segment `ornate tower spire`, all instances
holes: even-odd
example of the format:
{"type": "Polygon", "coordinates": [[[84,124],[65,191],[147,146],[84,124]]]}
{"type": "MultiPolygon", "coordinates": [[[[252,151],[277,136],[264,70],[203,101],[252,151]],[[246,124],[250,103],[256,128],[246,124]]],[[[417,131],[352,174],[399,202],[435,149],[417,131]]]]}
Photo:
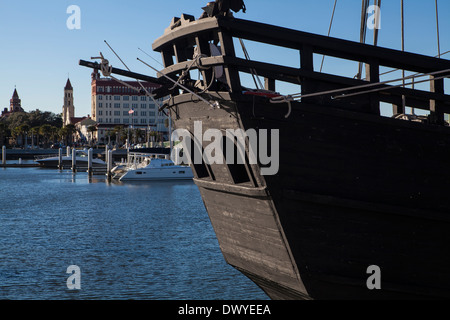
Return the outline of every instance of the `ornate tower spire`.
{"type": "Polygon", "coordinates": [[[73,93],[73,88],[71,84],[70,79],[68,79],[66,84],[64,88],[64,102],[62,116],[63,114],[63,124],[64,126],[71,123],[71,120],[74,116],[74,107],[73,100],[74,102],[73,93]]]}
{"type": "Polygon", "coordinates": [[[21,99],[20,99],[16,89],[15,87],[12,98],[10,100],[10,112],[22,112],[24,111],[22,107],[21,106],[21,99]]]}
{"type": "Polygon", "coordinates": [[[70,79],[68,78],[65,88],[65,90],[73,90],[73,88],[71,84],[70,79]]]}

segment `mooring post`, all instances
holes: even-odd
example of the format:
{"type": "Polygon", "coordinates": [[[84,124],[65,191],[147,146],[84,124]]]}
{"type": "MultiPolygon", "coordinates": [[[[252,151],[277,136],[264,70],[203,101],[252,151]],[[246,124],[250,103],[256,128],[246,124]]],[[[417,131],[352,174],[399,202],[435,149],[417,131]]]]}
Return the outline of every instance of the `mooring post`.
{"type": "Polygon", "coordinates": [[[108,158],[109,154],[108,152],[109,150],[108,145],[105,145],[105,161],[107,165],[108,163],[108,158]]]}
{"type": "Polygon", "coordinates": [[[2,146],[2,164],[4,164],[5,166],[6,162],[6,146],[2,146]]]}
{"type": "Polygon", "coordinates": [[[112,166],[112,150],[108,150],[107,155],[107,178],[108,182],[110,182],[112,177],[112,172],[111,174],[112,166]]]}
{"type": "Polygon", "coordinates": [[[88,151],[88,169],[87,171],[89,176],[92,176],[93,172],[92,165],[92,158],[93,150],[91,147],[88,151]]]}
{"type": "Polygon", "coordinates": [[[63,169],[62,151],[62,148],[59,148],[58,159],[59,159],[58,162],[58,167],[59,169],[63,169]]]}
{"type": "Polygon", "coordinates": [[[76,150],[74,147],[72,150],[72,172],[74,172],[75,174],[76,170],[76,150]]]}

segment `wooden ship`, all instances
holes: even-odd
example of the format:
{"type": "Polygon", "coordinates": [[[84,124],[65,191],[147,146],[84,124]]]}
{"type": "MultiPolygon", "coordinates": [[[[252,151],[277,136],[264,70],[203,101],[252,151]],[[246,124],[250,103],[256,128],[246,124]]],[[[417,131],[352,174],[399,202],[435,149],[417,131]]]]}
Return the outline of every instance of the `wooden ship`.
{"type": "MultiPolygon", "coordinates": [[[[225,260],[257,284],[271,299],[419,299],[450,298],[450,169],[450,129],[444,117],[450,110],[450,96],[444,91],[444,79],[450,76],[450,61],[443,59],[324,36],[236,18],[226,10],[215,14],[209,13],[200,19],[185,15],[175,19],[165,33],[153,43],[153,49],[162,55],[164,66],[157,79],[118,69],[109,69],[114,73],[161,84],[161,88],[153,93],[158,97],[170,95],[162,108],[170,112],[175,128],[185,129],[194,135],[194,121],[202,121],[203,132],[209,129],[279,129],[279,171],[273,175],[261,175],[262,163],[225,164],[190,163],[225,260]],[[300,68],[240,58],[236,53],[236,38],[299,51],[300,68]],[[314,69],[314,60],[322,55],[354,61],[365,65],[366,77],[361,79],[324,73],[314,69]],[[418,72],[430,83],[430,90],[422,90],[380,81],[380,67],[418,72]],[[263,91],[245,88],[240,81],[244,74],[257,75],[265,78],[263,91]],[[298,85],[301,94],[297,99],[277,94],[277,85],[282,82],[298,85]],[[368,288],[368,266],[378,266],[381,272],[381,289],[368,288]],[[405,114],[405,106],[430,112],[428,116],[416,117],[405,114]],[[394,117],[381,116],[380,103],[393,105],[394,117]],[[200,70],[201,80],[191,77],[192,70],[200,70]]],[[[102,68],[101,64],[81,61],[82,65],[98,69],[102,68]]]]}

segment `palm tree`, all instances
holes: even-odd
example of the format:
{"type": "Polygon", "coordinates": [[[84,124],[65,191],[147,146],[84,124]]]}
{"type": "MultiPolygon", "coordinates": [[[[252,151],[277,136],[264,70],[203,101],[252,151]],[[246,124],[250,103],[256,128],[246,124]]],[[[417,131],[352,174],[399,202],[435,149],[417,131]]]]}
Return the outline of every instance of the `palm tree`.
{"type": "Polygon", "coordinates": [[[0,122],[0,145],[4,145],[4,142],[8,132],[8,129],[6,124],[2,122],[0,122]]]}
{"type": "Polygon", "coordinates": [[[67,137],[70,139],[67,142],[67,144],[72,144],[74,140],[74,138],[73,137],[77,130],[74,124],[69,124],[65,126],[65,127],[67,131],[67,137]]]}
{"type": "Polygon", "coordinates": [[[141,142],[145,140],[145,131],[142,130],[138,128],[137,128],[132,131],[132,134],[134,141],[135,144],[139,142],[141,142]]]}
{"type": "Polygon", "coordinates": [[[58,141],[54,141],[58,139],[59,128],[55,126],[50,126],[51,133],[50,135],[52,142],[56,142],[58,141]]]}
{"type": "Polygon", "coordinates": [[[32,133],[32,147],[34,147],[34,138],[36,135],[36,144],[39,148],[39,127],[32,127],[30,130],[31,135],[32,133]]]}
{"type": "Polygon", "coordinates": [[[58,139],[62,140],[60,141],[65,141],[67,145],[68,135],[68,131],[66,127],[61,127],[63,128],[59,128],[57,133],[58,139]]]}
{"type": "Polygon", "coordinates": [[[48,141],[51,135],[52,131],[52,126],[48,124],[45,124],[39,127],[39,133],[44,139],[44,144],[48,149],[48,141]]]}
{"type": "Polygon", "coordinates": [[[22,137],[22,141],[24,148],[26,148],[27,142],[28,133],[30,130],[30,126],[27,124],[23,124],[19,126],[19,132],[21,133],[22,137]]]}
{"type": "Polygon", "coordinates": [[[16,127],[12,130],[13,136],[16,140],[16,144],[17,142],[17,137],[21,136],[21,141],[22,145],[25,149],[27,141],[27,135],[30,128],[27,124],[23,124],[21,125],[16,127]]]}
{"type": "Polygon", "coordinates": [[[72,124],[70,124],[58,129],[58,136],[60,139],[65,141],[66,145],[68,145],[72,143],[73,141],[73,135],[76,131],[76,129],[74,125],[72,124]]]}
{"type": "Polygon", "coordinates": [[[148,141],[152,143],[149,145],[153,146],[155,145],[157,140],[158,134],[158,132],[156,131],[150,131],[149,136],[150,141],[148,141]]]}
{"type": "Polygon", "coordinates": [[[113,130],[113,135],[115,135],[116,139],[116,144],[121,145],[122,143],[122,138],[127,136],[127,133],[123,126],[115,126],[115,128],[113,130]]]}

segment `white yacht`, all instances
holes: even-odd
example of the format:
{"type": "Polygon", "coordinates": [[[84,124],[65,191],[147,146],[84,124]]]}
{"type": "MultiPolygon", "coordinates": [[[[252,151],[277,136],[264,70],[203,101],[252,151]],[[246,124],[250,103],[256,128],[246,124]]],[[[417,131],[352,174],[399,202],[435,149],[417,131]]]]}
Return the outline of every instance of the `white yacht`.
{"type": "Polygon", "coordinates": [[[125,169],[122,168],[122,174],[119,173],[120,168],[117,168],[117,172],[120,176],[119,181],[143,181],[166,180],[189,180],[193,179],[193,174],[191,169],[189,166],[175,165],[172,160],[157,158],[148,158],[135,167],[132,166],[125,169]]]}

